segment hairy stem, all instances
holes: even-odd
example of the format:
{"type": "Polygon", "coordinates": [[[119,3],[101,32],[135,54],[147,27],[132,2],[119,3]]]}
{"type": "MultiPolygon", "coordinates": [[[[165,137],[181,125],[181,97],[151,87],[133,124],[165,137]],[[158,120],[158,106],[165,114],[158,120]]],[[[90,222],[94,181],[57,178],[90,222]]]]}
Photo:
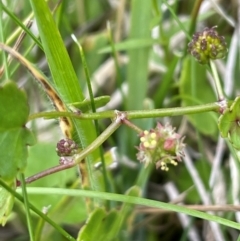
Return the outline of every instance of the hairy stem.
{"type": "Polygon", "coordinates": [[[30,213],[30,209],[28,199],[26,188],[24,175],[23,173],[19,176],[21,177],[22,187],[22,191],[23,199],[25,207],[26,213],[27,224],[29,233],[30,241],[34,241],[33,229],[31,217],[30,213]]]}
{"type": "MultiPolygon", "coordinates": [[[[73,161],[68,162],[68,163],[56,166],[43,171],[34,175],[30,177],[25,180],[26,183],[30,183],[34,181],[54,173],[76,166],[78,164],[93,151],[97,149],[103,142],[107,140],[107,138],[113,134],[113,132],[117,130],[119,126],[123,123],[125,118],[126,118],[124,114],[120,112],[117,112],[117,116],[115,120],[110,124],[104,132],[102,132],[100,136],[87,147],[73,157],[73,161]]],[[[19,183],[20,187],[21,183],[19,183]]]]}
{"type": "MultiPolygon", "coordinates": [[[[170,116],[177,116],[194,114],[208,112],[212,111],[217,112],[221,111],[220,110],[218,103],[207,103],[209,104],[191,106],[185,107],[179,107],[159,109],[147,110],[140,110],[124,111],[128,119],[151,118],[170,116]]],[[[66,117],[70,117],[78,119],[90,119],[94,120],[95,119],[114,118],[116,114],[114,109],[110,111],[106,111],[93,113],[84,113],[60,112],[56,111],[48,112],[41,112],[30,115],[28,121],[30,121],[39,118],[43,118],[52,119],[65,116],[66,117]]]]}

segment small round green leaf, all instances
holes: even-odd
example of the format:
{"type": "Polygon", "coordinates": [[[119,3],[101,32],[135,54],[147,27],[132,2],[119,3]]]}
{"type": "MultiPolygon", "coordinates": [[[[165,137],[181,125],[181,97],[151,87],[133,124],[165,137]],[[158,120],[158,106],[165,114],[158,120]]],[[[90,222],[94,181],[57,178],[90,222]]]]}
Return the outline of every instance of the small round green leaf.
{"type": "Polygon", "coordinates": [[[29,112],[29,108],[26,97],[25,93],[21,90],[19,90],[15,83],[8,81],[5,85],[0,87],[0,117],[1,115],[0,122],[0,177],[5,181],[11,181],[15,179],[18,172],[23,171],[26,166],[27,152],[27,145],[33,145],[35,140],[33,134],[25,127],[28,117],[29,112]]]}
{"type": "Polygon", "coordinates": [[[0,129],[9,129],[24,126],[27,121],[29,112],[29,107],[27,102],[27,98],[24,92],[18,89],[18,88],[14,82],[9,82],[3,86],[0,86],[0,117],[1,115],[0,122],[0,129]]]}

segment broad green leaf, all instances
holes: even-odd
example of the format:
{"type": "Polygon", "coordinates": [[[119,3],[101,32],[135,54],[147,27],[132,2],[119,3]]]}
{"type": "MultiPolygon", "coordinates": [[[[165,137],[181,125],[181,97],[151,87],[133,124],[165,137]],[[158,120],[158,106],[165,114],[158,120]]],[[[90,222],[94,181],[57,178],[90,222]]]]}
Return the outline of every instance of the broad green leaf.
{"type": "Polygon", "coordinates": [[[219,129],[221,134],[223,138],[228,138],[231,143],[235,149],[240,150],[240,128],[239,124],[240,118],[240,97],[237,97],[229,109],[225,110],[223,114],[220,116],[219,121],[219,129]]]}
{"type": "Polygon", "coordinates": [[[112,210],[108,213],[104,210],[100,208],[98,208],[90,215],[85,225],[81,230],[78,237],[77,241],[90,241],[95,240],[102,241],[106,241],[115,240],[113,239],[117,236],[119,229],[119,222],[121,217],[121,213],[119,211],[113,210],[112,210]]]}
{"type": "Polygon", "coordinates": [[[0,166],[0,178],[6,181],[12,181],[16,176],[19,171],[23,171],[27,164],[27,145],[34,145],[34,139],[33,135],[25,126],[28,117],[29,109],[25,93],[17,88],[16,84],[12,82],[7,82],[4,86],[0,88],[0,103],[4,103],[0,105],[0,166]]]}
{"type": "MultiPolygon", "coordinates": [[[[102,238],[98,240],[116,240],[113,238],[116,238],[120,236],[119,234],[122,229],[131,229],[131,221],[134,220],[132,216],[134,215],[133,209],[134,205],[126,203],[121,205],[123,206],[122,207],[119,211],[113,210],[107,214],[102,224],[99,236],[102,238]]],[[[128,189],[126,193],[127,196],[132,196],[139,197],[141,192],[140,188],[138,186],[134,186],[128,189]]]]}
{"type": "Polygon", "coordinates": [[[0,223],[3,227],[6,224],[7,220],[8,217],[12,210],[13,205],[14,201],[14,196],[11,195],[7,190],[0,186],[0,223]]]}
{"type": "Polygon", "coordinates": [[[78,236],[77,241],[88,241],[97,240],[101,241],[98,239],[99,233],[99,232],[101,229],[102,223],[104,219],[106,216],[106,211],[101,208],[96,208],[89,216],[88,220],[87,220],[85,225],[81,229],[78,236]]]}
{"type": "Polygon", "coordinates": [[[27,164],[27,155],[28,157],[27,149],[27,145],[32,145],[34,142],[34,138],[32,134],[27,128],[23,127],[19,128],[18,128],[7,130],[0,130],[0,167],[1,165],[0,172],[0,177],[4,180],[9,181],[14,179],[19,171],[22,172],[25,168],[27,164]]]}
{"type": "Polygon", "coordinates": [[[0,122],[0,128],[1,130],[10,129],[18,127],[22,127],[27,122],[29,111],[29,107],[27,102],[27,98],[24,92],[19,90],[14,82],[9,82],[4,85],[5,86],[0,87],[0,117],[1,115],[0,122]]]}
{"type": "MultiPolygon", "coordinates": [[[[216,101],[215,100],[214,94],[211,86],[207,80],[206,73],[206,69],[191,58],[187,57],[184,62],[181,76],[180,81],[180,93],[182,97],[182,106],[189,106],[198,104],[202,104],[212,102],[216,101]]],[[[191,115],[187,117],[193,126],[199,130],[202,134],[209,135],[213,137],[216,135],[217,131],[217,124],[216,126],[217,118],[214,113],[204,113],[191,115]]]]}
{"type": "MultiPolygon", "coordinates": [[[[124,203],[120,211],[121,215],[121,219],[122,225],[128,225],[124,228],[130,229],[132,228],[131,225],[131,221],[133,221],[134,220],[133,215],[135,215],[135,213],[131,211],[134,209],[134,205],[126,203],[124,203]]],[[[126,192],[126,196],[133,197],[140,197],[141,195],[141,188],[137,186],[131,186],[126,192]]],[[[120,225],[119,230],[121,227],[120,225]]]]}
{"type": "MultiPolygon", "coordinates": [[[[95,240],[102,241],[115,240],[119,233],[122,228],[129,228],[129,221],[127,227],[122,226],[126,223],[126,219],[130,218],[131,220],[132,216],[133,204],[124,203],[119,211],[113,209],[109,212],[107,212],[101,208],[95,209],[90,215],[84,227],[80,230],[77,241],[90,241],[95,240]]],[[[140,196],[140,187],[134,186],[127,191],[126,196],[140,196]]]]}
{"type": "Polygon", "coordinates": [[[121,217],[121,212],[120,212],[116,210],[111,210],[106,216],[103,221],[102,224],[101,229],[99,235],[100,239],[98,240],[114,240],[114,239],[118,234],[119,230],[119,226],[121,217]]]}

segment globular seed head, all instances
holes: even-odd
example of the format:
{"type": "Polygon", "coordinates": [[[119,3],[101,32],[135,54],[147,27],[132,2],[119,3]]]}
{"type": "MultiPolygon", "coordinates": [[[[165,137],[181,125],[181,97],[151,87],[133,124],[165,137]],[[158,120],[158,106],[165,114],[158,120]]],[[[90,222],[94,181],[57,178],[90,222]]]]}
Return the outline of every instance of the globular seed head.
{"type": "Polygon", "coordinates": [[[62,139],[57,143],[56,150],[56,151],[58,155],[59,156],[63,157],[64,156],[71,156],[77,153],[79,147],[77,146],[79,145],[72,140],[70,139],[62,139]]]}
{"type": "Polygon", "coordinates": [[[228,51],[226,42],[224,37],[223,36],[219,36],[216,30],[216,25],[215,27],[209,28],[205,28],[202,32],[198,32],[194,34],[192,40],[188,45],[188,52],[201,64],[208,64],[211,59],[215,60],[216,59],[220,59],[225,57],[228,51]]]}

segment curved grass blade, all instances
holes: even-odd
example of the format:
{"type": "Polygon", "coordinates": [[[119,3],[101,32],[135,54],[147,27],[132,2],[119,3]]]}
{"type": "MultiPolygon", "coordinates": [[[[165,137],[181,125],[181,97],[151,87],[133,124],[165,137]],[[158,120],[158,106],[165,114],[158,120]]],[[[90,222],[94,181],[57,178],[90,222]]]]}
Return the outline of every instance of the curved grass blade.
{"type": "MultiPolygon", "coordinates": [[[[46,76],[39,71],[38,69],[33,66],[31,62],[30,62],[20,54],[16,51],[8,46],[2,43],[0,43],[0,48],[9,53],[10,54],[24,66],[43,87],[48,96],[55,106],[55,108],[59,111],[67,111],[67,108],[59,96],[56,91],[50,84],[46,76]]],[[[60,119],[60,126],[62,130],[66,137],[71,138],[72,134],[72,124],[69,118],[64,117],[60,119]]]]}
{"type": "MultiPolygon", "coordinates": [[[[44,0],[30,0],[33,9],[42,43],[44,50],[52,76],[54,82],[57,90],[60,96],[68,108],[69,104],[76,102],[80,102],[85,99],[81,88],[72,64],[60,34],[57,28],[49,8],[44,0]]],[[[94,141],[96,137],[96,132],[94,126],[92,122],[87,120],[84,121],[73,119],[74,130],[73,131],[73,139],[78,143],[84,148],[94,141]]],[[[90,154],[87,158],[86,162],[88,175],[89,180],[91,189],[96,189],[97,185],[93,176],[92,163],[98,158],[99,154],[99,148],[90,154]]]]}

